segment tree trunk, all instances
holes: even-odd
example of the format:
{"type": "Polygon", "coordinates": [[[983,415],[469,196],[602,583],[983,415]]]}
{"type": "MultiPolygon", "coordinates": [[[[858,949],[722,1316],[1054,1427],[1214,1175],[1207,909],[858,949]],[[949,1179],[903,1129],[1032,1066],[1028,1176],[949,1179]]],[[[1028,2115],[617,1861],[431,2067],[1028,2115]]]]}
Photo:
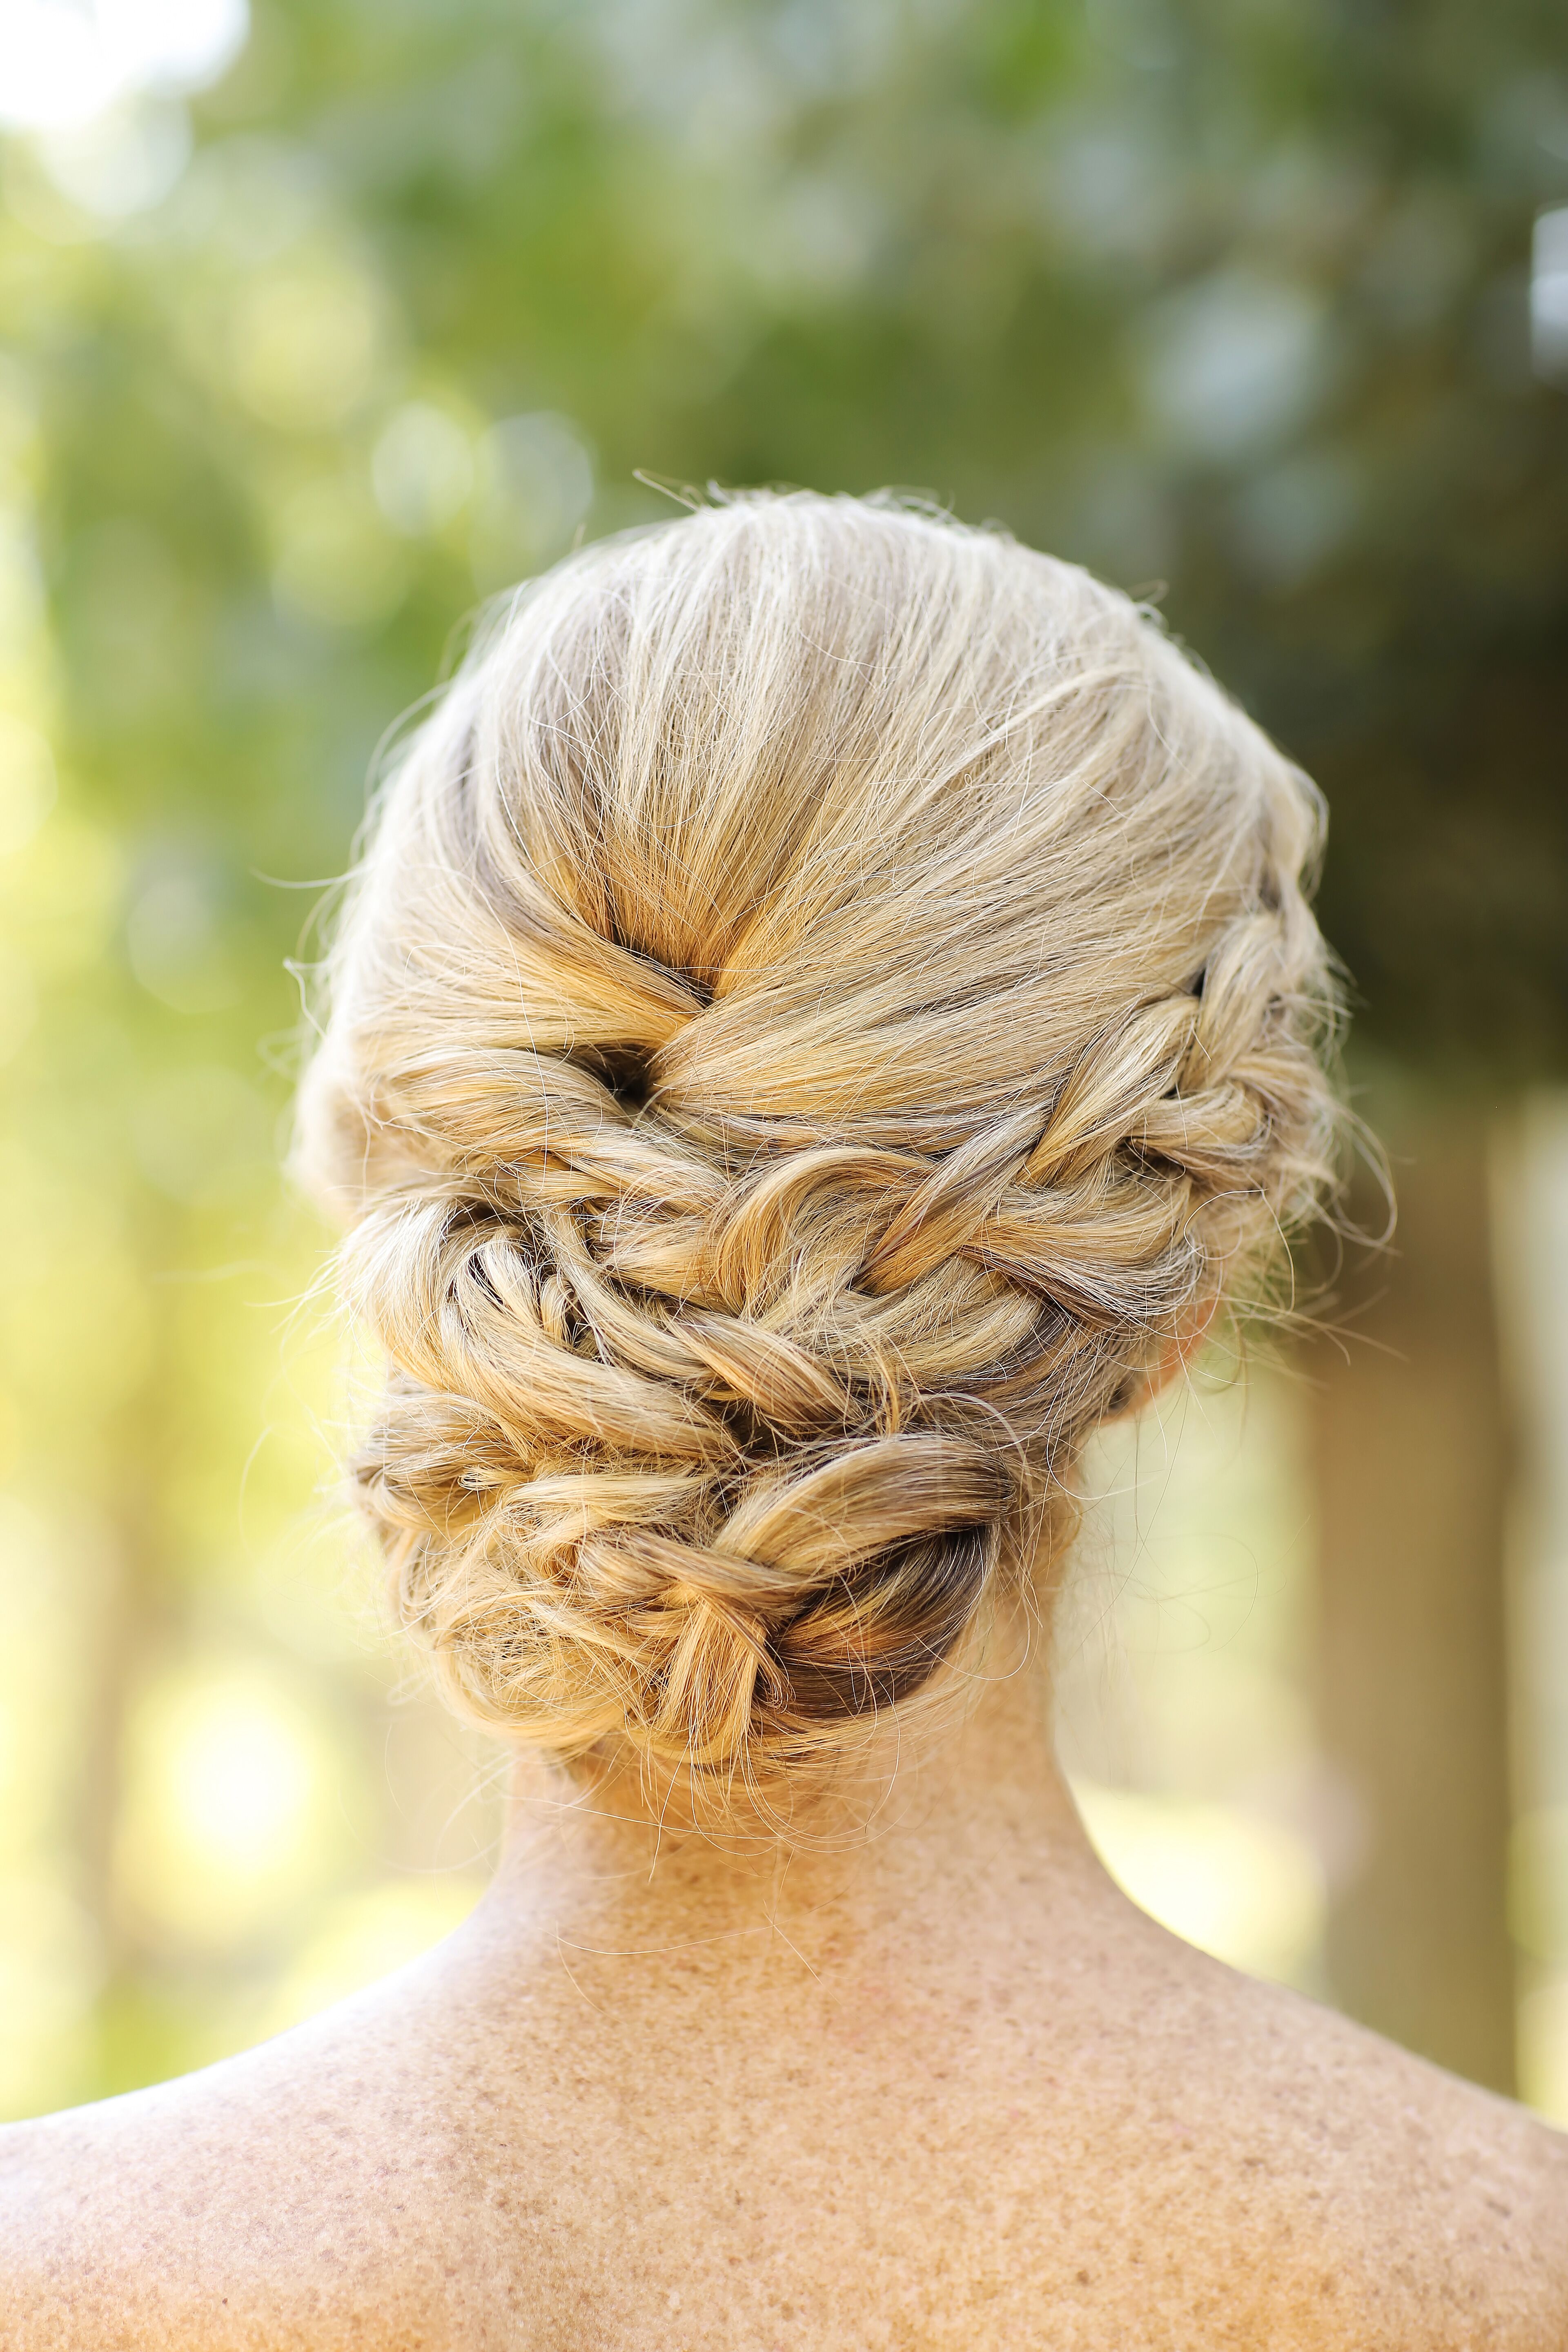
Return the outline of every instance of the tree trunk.
{"type": "MultiPolygon", "coordinates": [[[[1391,1250],[1377,1255],[1351,1246],[1339,1290],[1343,1349],[1326,1340],[1311,1349],[1321,1554],[1321,1731],[1330,1763],[1355,1797],[1366,1837],[1359,1868],[1331,1913],[1327,1958],[1333,1994],[1347,2012],[1437,2063],[1499,2090],[1514,2087],[1514,1980],[1506,1916],[1509,1792],[1504,1544],[1507,1437],[1492,1283],[1486,1119],[1475,1109],[1426,1108],[1384,1121],[1400,1213],[1391,1250]]],[[[1361,1199],[1358,1218],[1376,1229],[1377,1202],[1361,1199]]]]}

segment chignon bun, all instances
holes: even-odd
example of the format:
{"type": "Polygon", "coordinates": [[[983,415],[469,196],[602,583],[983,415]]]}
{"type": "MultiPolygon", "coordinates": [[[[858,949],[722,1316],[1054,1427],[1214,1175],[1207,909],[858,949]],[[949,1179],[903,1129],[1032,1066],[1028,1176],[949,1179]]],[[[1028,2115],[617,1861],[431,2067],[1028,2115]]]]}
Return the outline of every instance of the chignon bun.
{"type": "Polygon", "coordinates": [[[1070,1468],[1087,1433],[1326,1184],[1335,1107],[1319,1060],[1331,994],[1306,892],[1322,830],[1315,790],[1134,604],[1070,565],[896,503],[759,493],[577,553],[519,595],[409,746],[381,799],[324,977],[323,1034],[301,1092],[299,1164],[343,1219],[346,1293],[389,1359],[385,1400],[353,1467],[361,1503],[384,1545],[401,1612],[467,1713],[566,1759],[609,1745],[726,1788],[830,1754],[957,1659],[1000,1593],[1050,1580],[1071,1530],[1070,1468]]]}

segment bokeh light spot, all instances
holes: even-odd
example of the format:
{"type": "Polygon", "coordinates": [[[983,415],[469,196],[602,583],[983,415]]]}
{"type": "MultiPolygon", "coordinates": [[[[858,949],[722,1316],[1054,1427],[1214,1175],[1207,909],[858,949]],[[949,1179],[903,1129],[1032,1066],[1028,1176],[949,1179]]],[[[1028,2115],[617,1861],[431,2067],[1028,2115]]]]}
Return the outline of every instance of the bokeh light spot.
{"type": "Polygon", "coordinates": [[[41,135],[38,150],[46,170],[60,193],[84,212],[107,222],[150,211],[166,197],[177,183],[192,152],[189,116],[178,100],[143,99],[113,106],[89,124],[72,124],[41,135]]]}
{"type": "Polygon", "coordinates": [[[85,123],[124,97],[139,89],[189,91],[209,85],[237,58],[248,33],[247,0],[93,0],[87,5],[61,5],[61,0],[8,0],[5,30],[5,72],[0,83],[0,123],[25,130],[85,123]]]}
{"type": "Polygon", "coordinates": [[[408,403],[395,413],[377,441],[372,462],[375,499],[389,523],[410,537],[421,537],[440,529],[463,509],[474,485],[474,458],[468,436],[455,419],[427,402],[408,403]]]}
{"type": "Polygon", "coordinates": [[[121,1877],[140,1909],[169,1930],[199,1943],[220,1944],[254,1935],[272,1923],[280,1908],[307,1895],[338,1861],[347,1822],[338,1803],[341,1765],[326,1727],[282,1680],[262,1669],[218,1666],[170,1679],[147,1693],[133,1733],[129,1794],[120,1853],[121,1877]]]}
{"type": "Polygon", "coordinates": [[[313,431],[341,424],[361,405],[375,383],[385,325],[377,290],[360,272],[331,259],[319,257],[268,270],[247,289],[234,315],[230,350],[235,389],[243,404],[262,421],[289,430],[313,431]]]}

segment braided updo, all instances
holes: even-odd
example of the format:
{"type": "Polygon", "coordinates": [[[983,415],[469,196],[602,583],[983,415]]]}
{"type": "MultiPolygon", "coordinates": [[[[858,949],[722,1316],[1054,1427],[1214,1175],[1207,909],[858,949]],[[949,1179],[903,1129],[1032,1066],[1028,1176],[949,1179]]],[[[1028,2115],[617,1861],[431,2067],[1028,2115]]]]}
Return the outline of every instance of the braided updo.
{"type": "Polygon", "coordinates": [[[1323,948],[1302,891],[1321,833],[1314,790],[1141,610],[1077,569],[925,513],[850,499],[752,495],[576,554],[520,596],[414,740],[386,791],[328,971],[325,1033],[301,1096],[300,1160],[346,1220],[345,1287],[390,1360],[385,1400],[353,1468],[401,1607],[463,1710],[566,1758],[611,1743],[723,1786],[816,1758],[930,1682],[1005,1592],[1050,1577],[1070,1533],[1069,1472],[1085,1436],[1324,1187],[1335,1110],[1318,1059],[1330,1000],[1323,948]]]}

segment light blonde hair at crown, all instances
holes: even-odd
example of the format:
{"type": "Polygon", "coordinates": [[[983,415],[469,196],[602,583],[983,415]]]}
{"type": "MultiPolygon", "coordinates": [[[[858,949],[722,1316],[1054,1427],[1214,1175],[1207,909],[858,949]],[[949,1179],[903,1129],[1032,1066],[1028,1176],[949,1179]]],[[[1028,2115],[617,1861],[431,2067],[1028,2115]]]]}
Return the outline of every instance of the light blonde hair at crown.
{"type": "Polygon", "coordinates": [[[384,1547],[399,1611],[463,1713],[560,1758],[620,1757],[686,1780],[721,1812],[736,1791],[787,1789],[971,1658],[1003,1599],[1049,1593],[1073,1528],[1071,1472],[1086,1436],[1137,1387],[1205,1304],[1244,1283],[1329,1185],[1336,1108],[1320,1061],[1332,1005],[1324,950],[1306,899],[1322,835],[1314,788],[1133,604],[1070,565],[894,502],[754,493],[579,552],[521,594],[413,740],[384,795],[325,974],[324,1033],[300,1096],[299,1165],[346,1223],[342,1279],[389,1363],[384,1402],[352,1466],[360,1504],[384,1547]]]}

